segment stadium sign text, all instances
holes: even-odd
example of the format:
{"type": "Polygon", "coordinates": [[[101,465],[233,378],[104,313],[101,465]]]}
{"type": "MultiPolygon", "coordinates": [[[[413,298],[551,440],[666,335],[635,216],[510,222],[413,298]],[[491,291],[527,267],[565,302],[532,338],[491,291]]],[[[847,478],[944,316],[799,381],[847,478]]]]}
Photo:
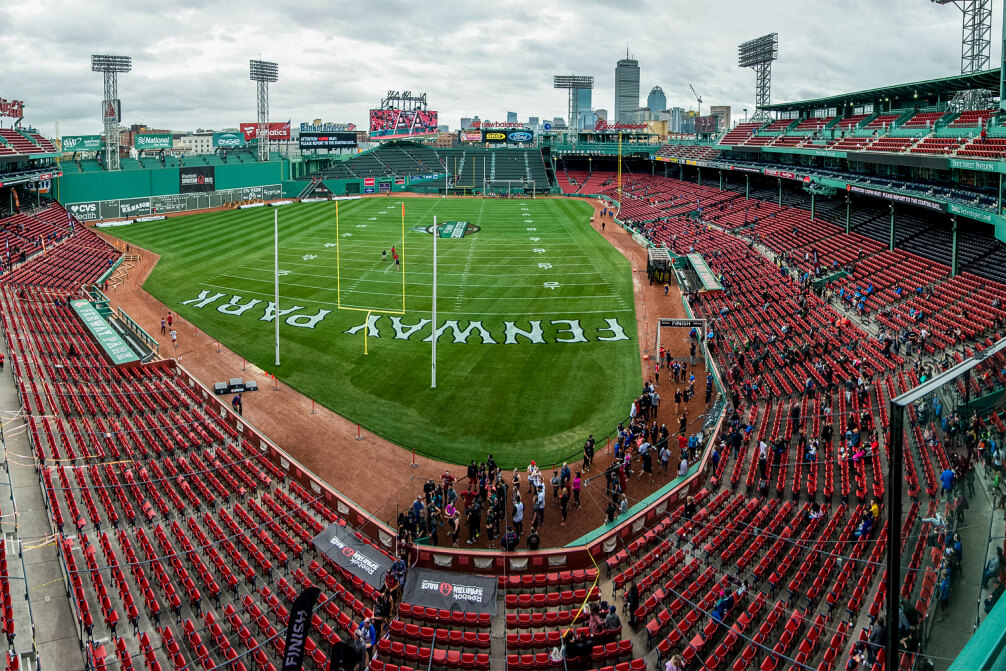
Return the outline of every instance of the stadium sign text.
{"type": "Polygon", "coordinates": [[[477,120],[472,122],[470,129],[502,129],[523,128],[525,124],[518,122],[498,122],[477,120]]]}
{"type": "Polygon", "coordinates": [[[3,98],[0,98],[0,116],[18,119],[23,118],[23,101],[17,100],[11,100],[9,101],[3,98]]]}
{"type": "Polygon", "coordinates": [[[300,131],[303,133],[307,132],[312,133],[327,133],[355,131],[356,127],[356,123],[335,123],[329,122],[318,124],[313,124],[302,122],[300,125],[300,131]]]}
{"type": "MultiPolygon", "coordinates": [[[[445,319],[436,330],[437,341],[466,345],[472,338],[483,344],[528,344],[610,342],[631,340],[617,318],[602,318],[592,325],[583,325],[579,319],[512,321],[503,321],[501,326],[485,326],[481,320],[462,321],[445,319]]],[[[304,306],[292,305],[277,311],[274,302],[201,289],[198,296],[180,303],[198,309],[215,308],[217,312],[230,316],[256,316],[259,321],[270,322],[280,317],[287,326],[315,329],[332,311],[321,309],[313,312],[304,306]]],[[[401,317],[371,314],[364,323],[345,330],[342,334],[355,335],[367,328],[368,337],[381,338],[382,334],[396,340],[412,340],[432,342],[431,319],[419,319],[412,323],[405,323],[401,317]]]]}
{"type": "MultiPolygon", "coordinates": [[[[595,326],[588,331],[578,319],[544,320],[530,320],[526,322],[504,321],[501,329],[497,328],[496,336],[479,320],[468,321],[463,329],[459,320],[445,320],[436,330],[437,341],[441,342],[445,334],[450,333],[448,341],[457,344],[467,344],[470,338],[476,338],[483,344],[511,344],[584,343],[592,341],[587,334],[594,332],[594,340],[604,342],[630,340],[616,318],[602,318],[604,325],[595,326]]],[[[382,327],[386,336],[390,326],[394,340],[412,340],[415,335],[424,342],[433,342],[431,319],[420,319],[413,323],[407,324],[398,316],[370,315],[365,323],[342,332],[347,335],[359,334],[366,325],[368,337],[381,338],[382,319],[390,323],[382,327]]]]}
{"type": "Polygon", "coordinates": [[[942,212],[945,208],[944,204],[926,199],[895,192],[883,191],[860,186],[852,184],[847,184],[847,190],[852,193],[857,193],[905,204],[916,206],[935,211],[942,212]]]}
{"type": "Polygon", "coordinates": [[[949,169],[962,169],[989,172],[998,172],[997,166],[997,162],[968,159],[951,158],[949,161],[949,169]]]}
{"type": "Polygon", "coordinates": [[[627,130],[644,130],[647,128],[647,124],[609,123],[605,120],[598,120],[594,130],[597,132],[620,131],[627,130]]]}
{"type": "Polygon", "coordinates": [[[62,151],[66,152],[75,151],[99,151],[103,144],[103,137],[100,135],[88,135],[84,136],[63,136],[61,140],[62,151]]]}
{"type": "MultiPolygon", "coordinates": [[[[244,300],[241,295],[232,295],[223,303],[219,303],[215,309],[222,314],[233,316],[241,316],[260,305],[263,313],[259,320],[268,322],[273,321],[277,318],[277,311],[274,302],[257,299],[244,300]]],[[[304,306],[294,305],[288,308],[278,310],[279,317],[285,317],[284,323],[290,326],[306,328],[314,328],[332,311],[322,309],[313,314],[299,312],[306,309],[304,306]]],[[[180,302],[184,305],[189,305],[194,308],[204,308],[213,304],[226,297],[226,294],[207,290],[202,290],[196,298],[180,302]]]]}

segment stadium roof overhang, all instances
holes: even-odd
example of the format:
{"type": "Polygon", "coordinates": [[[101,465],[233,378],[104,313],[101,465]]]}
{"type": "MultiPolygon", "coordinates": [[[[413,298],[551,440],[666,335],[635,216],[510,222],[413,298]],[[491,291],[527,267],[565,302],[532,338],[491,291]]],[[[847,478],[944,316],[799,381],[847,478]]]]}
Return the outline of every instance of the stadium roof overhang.
{"type": "Polygon", "coordinates": [[[975,73],[889,86],[809,100],[768,105],[763,108],[768,111],[778,112],[799,111],[826,108],[841,108],[884,101],[918,101],[921,105],[928,101],[949,100],[955,92],[970,89],[984,89],[998,92],[1000,80],[1000,68],[975,73]]]}

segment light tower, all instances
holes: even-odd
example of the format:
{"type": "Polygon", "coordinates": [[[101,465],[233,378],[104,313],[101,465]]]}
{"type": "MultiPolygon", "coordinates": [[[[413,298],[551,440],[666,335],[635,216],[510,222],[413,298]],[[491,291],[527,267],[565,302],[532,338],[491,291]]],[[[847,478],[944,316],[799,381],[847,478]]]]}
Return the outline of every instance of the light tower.
{"type": "Polygon", "coordinates": [[[739,68],[753,68],[756,74],[755,111],[750,121],[767,121],[771,119],[770,113],[762,108],[771,102],[771,63],[778,58],[778,33],[771,33],[741,44],[738,48],[739,62],[739,68]]]}
{"type": "MultiPolygon", "coordinates": [[[[989,69],[990,65],[992,21],[992,0],[932,0],[939,5],[954,4],[962,13],[961,74],[971,74],[989,69]]],[[[991,106],[991,93],[983,89],[971,89],[957,92],[950,104],[954,110],[986,109],[991,106]]]]}
{"type": "Polygon", "coordinates": [[[103,87],[102,116],[105,140],[105,169],[110,170],[118,170],[120,166],[119,161],[121,106],[117,93],[117,74],[131,71],[131,57],[109,55],[91,55],[91,61],[92,71],[103,73],[104,86],[103,87]]]}
{"type": "Polygon", "coordinates": [[[256,135],[258,151],[258,157],[260,161],[267,161],[269,157],[269,96],[268,83],[278,81],[278,64],[259,60],[250,60],[250,80],[257,82],[257,124],[256,135]]]}
{"type": "Polygon", "coordinates": [[[569,119],[569,124],[574,130],[574,142],[576,141],[578,126],[578,92],[581,90],[593,90],[593,76],[563,75],[554,75],[554,89],[568,89],[569,95],[568,109],[569,119]]]}

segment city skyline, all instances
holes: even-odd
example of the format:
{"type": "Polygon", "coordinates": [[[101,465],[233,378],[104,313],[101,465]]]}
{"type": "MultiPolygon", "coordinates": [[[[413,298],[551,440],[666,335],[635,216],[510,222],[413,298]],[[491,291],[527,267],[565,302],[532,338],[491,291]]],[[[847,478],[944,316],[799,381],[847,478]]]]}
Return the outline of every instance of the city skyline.
{"type": "MultiPolygon", "coordinates": [[[[492,22],[480,17],[476,4],[462,2],[455,8],[454,39],[444,48],[442,12],[417,9],[395,0],[376,31],[347,29],[372,22],[373,10],[363,6],[331,8],[312,5],[277,5],[254,0],[197,5],[154,0],[139,7],[124,7],[100,0],[87,3],[41,0],[30,15],[9,4],[0,8],[0,16],[8,30],[0,42],[0,55],[8,67],[0,97],[26,101],[26,121],[48,134],[87,134],[100,132],[101,79],[89,70],[91,53],[131,55],[134,69],[119,81],[124,124],[143,123],[162,129],[230,128],[255,119],[255,89],[247,74],[248,60],[258,58],[279,62],[279,80],[270,90],[272,120],[352,122],[362,129],[388,88],[428,92],[430,104],[452,128],[463,115],[501,121],[511,109],[521,118],[566,116],[567,95],[550,87],[554,72],[577,72],[596,76],[592,105],[615,113],[613,63],[625,55],[626,43],[641,66],[641,91],[662,86],[669,107],[695,108],[689,83],[704,97],[704,105],[730,105],[738,118],[743,108],[753,109],[753,73],[736,67],[736,45],[761,34],[779,31],[782,48],[774,69],[772,101],[801,100],[855,90],[957,74],[960,66],[960,14],[951,8],[909,0],[880,3],[856,0],[841,4],[784,2],[779,13],[758,12],[738,0],[723,0],[717,13],[695,4],[646,2],[616,8],[591,2],[574,7],[518,0],[504,18],[492,22]],[[908,60],[888,34],[892,26],[925,49],[908,60]],[[679,56],[667,57],[666,44],[681,44],[679,56]],[[416,60],[418,51],[439,55],[416,60]],[[59,19],[39,21],[35,14],[59,19]]],[[[999,62],[1001,24],[993,22],[992,63],[999,62]]]]}

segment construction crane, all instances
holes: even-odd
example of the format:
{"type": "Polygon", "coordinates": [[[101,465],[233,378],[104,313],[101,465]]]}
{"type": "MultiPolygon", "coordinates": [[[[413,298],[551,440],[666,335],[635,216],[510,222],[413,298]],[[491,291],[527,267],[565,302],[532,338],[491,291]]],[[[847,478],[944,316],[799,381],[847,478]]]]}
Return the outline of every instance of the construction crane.
{"type": "Polygon", "coordinates": [[[691,83],[689,86],[693,94],[696,97],[698,105],[698,111],[697,116],[701,116],[701,110],[702,98],[697,93],[691,83]]]}

